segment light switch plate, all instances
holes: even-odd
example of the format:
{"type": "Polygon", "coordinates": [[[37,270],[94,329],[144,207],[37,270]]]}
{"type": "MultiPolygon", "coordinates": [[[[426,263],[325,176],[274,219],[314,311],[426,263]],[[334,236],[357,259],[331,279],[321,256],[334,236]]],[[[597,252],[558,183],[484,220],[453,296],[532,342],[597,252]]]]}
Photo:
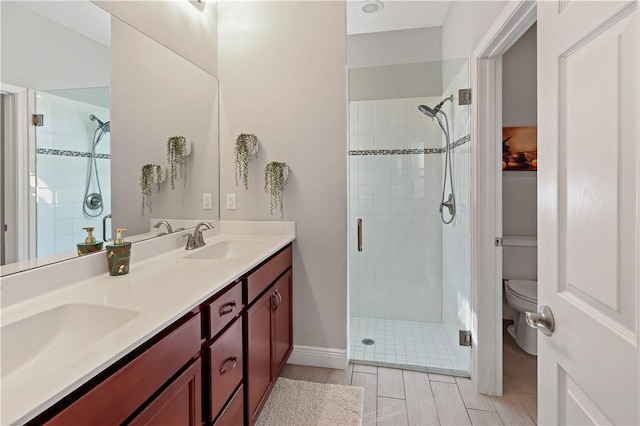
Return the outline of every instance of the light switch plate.
{"type": "Polygon", "coordinates": [[[213,208],[212,205],[212,194],[210,193],[203,193],[203,209],[206,210],[210,210],[213,208]]]}
{"type": "Polygon", "coordinates": [[[226,198],[226,209],[229,210],[235,210],[236,208],[236,194],[234,193],[227,193],[226,198]]]}

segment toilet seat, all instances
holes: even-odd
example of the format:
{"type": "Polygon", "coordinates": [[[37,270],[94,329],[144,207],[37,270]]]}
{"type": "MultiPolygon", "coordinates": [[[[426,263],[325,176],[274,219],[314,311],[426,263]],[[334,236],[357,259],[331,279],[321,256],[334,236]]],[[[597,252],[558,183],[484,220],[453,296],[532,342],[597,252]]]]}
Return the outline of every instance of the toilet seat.
{"type": "Polygon", "coordinates": [[[507,291],[511,292],[513,296],[517,297],[524,300],[532,303],[537,304],[537,281],[525,280],[506,280],[506,287],[507,291]]]}

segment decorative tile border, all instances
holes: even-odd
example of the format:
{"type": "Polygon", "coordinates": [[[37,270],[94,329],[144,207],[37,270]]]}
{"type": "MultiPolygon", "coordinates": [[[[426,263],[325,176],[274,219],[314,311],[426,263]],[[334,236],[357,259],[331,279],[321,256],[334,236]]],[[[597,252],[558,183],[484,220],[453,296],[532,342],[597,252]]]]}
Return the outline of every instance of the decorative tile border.
{"type": "MultiPolygon", "coordinates": [[[[402,149],[382,149],[360,150],[350,150],[348,155],[357,156],[368,156],[370,155],[374,156],[381,155],[399,155],[422,154],[438,154],[446,152],[446,147],[440,148],[402,149]]],[[[451,149],[458,147],[470,141],[470,133],[451,144],[451,149]]]]}
{"type": "MultiPolygon", "coordinates": [[[[455,141],[451,144],[451,149],[453,149],[464,144],[468,142],[470,142],[471,138],[470,139],[470,134],[467,135],[455,141]]],[[[445,152],[445,149],[443,148],[442,152],[445,152]]]]}
{"type": "Polygon", "coordinates": [[[349,151],[349,155],[359,156],[372,155],[396,155],[419,154],[433,154],[442,152],[440,148],[425,148],[423,149],[399,149],[369,150],[353,150],[349,151]]]}
{"type": "MultiPolygon", "coordinates": [[[[36,151],[37,154],[48,155],[66,156],[75,157],[82,157],[86,158],[91,157],[91,152],[86,152],[67,150],[49,149],[41,148],[37,148],[36,151]]],[[[111,158],[110,154],[95,154],[95,158],[102,159],[109,159],[111,158]]]]}

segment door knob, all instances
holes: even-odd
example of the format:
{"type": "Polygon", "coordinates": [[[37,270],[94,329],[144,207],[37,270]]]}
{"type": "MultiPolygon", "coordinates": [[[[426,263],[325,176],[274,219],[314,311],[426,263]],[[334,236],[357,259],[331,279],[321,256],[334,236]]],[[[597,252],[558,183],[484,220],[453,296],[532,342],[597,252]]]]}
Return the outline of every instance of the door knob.
{"type": "Polygon", "coordinates": [[[525,320],[528,325],[533,328],[537,328],[537,329],[547,336],[551,336],[555,328],[555,323],[553,315],[549,307],[547,306],[540,306],[538,312],[539,313],[529,312],[525,312],[525,320]]]}

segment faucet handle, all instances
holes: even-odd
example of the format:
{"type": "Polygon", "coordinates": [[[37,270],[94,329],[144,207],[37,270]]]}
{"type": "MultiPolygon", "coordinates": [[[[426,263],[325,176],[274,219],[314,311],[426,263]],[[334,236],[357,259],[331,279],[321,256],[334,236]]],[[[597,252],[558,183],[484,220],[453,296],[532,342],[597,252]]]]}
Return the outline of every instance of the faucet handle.
{"type": "Polygon", "coordinates": [[[182,236],[187,238],[187,242],[185,248],[187,250],[192,250],[198,247],[197,246],[197,245],[193,235],[189,234],[186,234],[182,236]]]}

